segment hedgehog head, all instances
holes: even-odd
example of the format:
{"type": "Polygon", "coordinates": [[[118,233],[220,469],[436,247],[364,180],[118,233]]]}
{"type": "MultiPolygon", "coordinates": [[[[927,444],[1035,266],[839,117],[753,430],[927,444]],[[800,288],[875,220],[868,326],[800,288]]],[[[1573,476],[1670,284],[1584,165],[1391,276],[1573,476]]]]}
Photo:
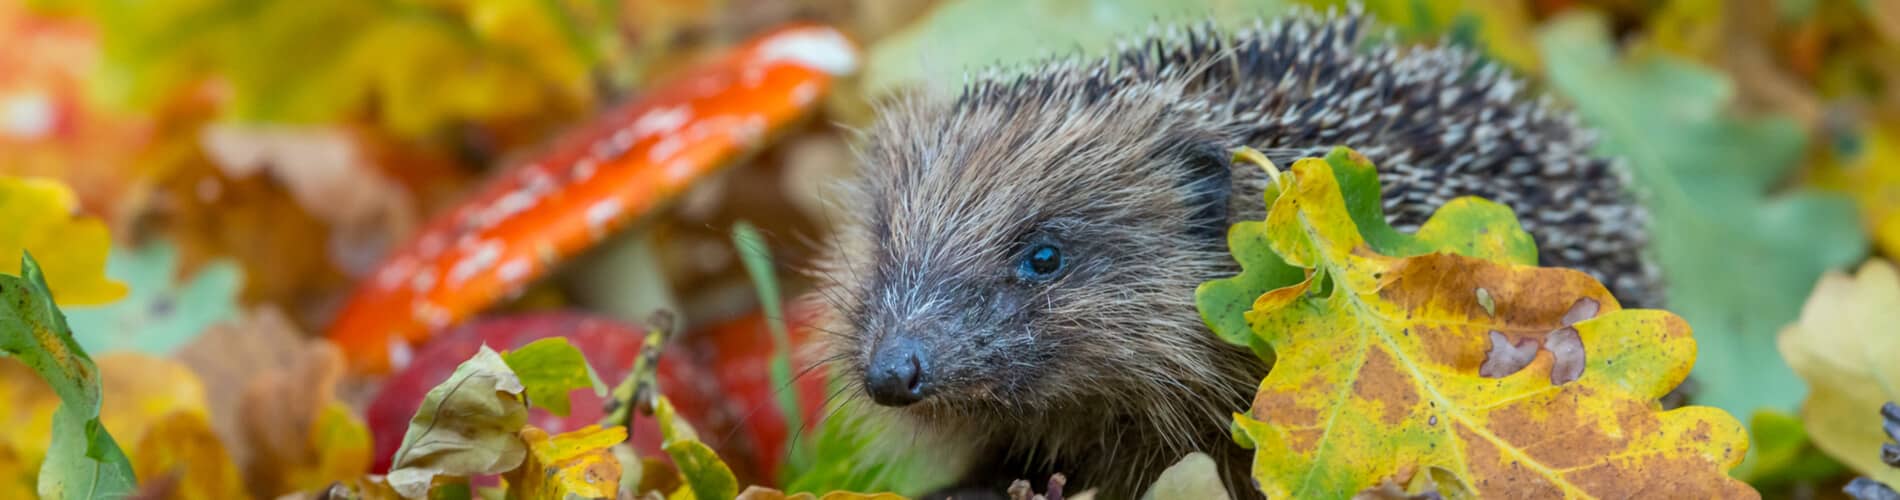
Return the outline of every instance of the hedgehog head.
{"type": "Polygon", "coordinates": [[[835,355],[863,396],[916,417],[985,419],[988,428],[1012,420],[1035,421],[1048,412],[1081,408],[1100,410],[1117,401],[1142,402],[1135,410],[1172,424],[1222,411],[1194,412],[1180,407],[1225,391],[1183,389],[1252,382],[1208,358],[1232,353],[1204,329],[1192,302],[1196,285],[1222,272],[1231,181],[1229,151],[1218,131],[1182,111],[1179,85],[1124,85],[1108,77],[1051,72],[1029,77],[977,82],[956,99],[902,98],[888,105],[868,135],[848,209],[854,219],[840,228],[838,249],[820,274],[823,294],[837,310],[835,355]]]}

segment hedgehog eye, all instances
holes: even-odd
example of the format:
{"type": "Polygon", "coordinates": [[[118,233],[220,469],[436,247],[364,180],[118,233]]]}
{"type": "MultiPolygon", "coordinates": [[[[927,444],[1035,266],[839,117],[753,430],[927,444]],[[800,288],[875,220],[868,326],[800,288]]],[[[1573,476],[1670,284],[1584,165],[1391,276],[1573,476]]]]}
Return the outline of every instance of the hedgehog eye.
{"type": "Polygon", "coordinates": [[[1018,273],[1021,278],[1031,281],[1045,281],[1055,278],[1066,266],[1065,260],[1060,249],[1055,245],[1043,244],[1031,248],[1024,254],[1018,267],[1018,273]]]}

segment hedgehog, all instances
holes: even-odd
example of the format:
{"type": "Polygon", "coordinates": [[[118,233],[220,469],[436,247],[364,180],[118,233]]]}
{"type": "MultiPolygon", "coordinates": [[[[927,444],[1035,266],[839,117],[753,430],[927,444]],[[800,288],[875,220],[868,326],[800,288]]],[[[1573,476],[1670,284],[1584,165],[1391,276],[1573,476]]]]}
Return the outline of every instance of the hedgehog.
{"type": "Polygon", "coordinates": [[[1307,10],[1226,32],[1209,22],[1152,30],[1104,57],[1073,56],[974,76],[955,94],[910,93],[879,103],[879,118],[863,133],[857,174],[849,181],[829,255],[815,267],[816,297],[831,305],[831,363],[872,410],[902,425],[891,439],[922,448],[961,474],[936,497],[997,498],[1014,480],[1066,475],[1069,491],[1096,490],[1100,499],[1136,498],[1168,466],[1195,451],[1212,456],[1234,498],[1260,498],[1248,474],[1252,454],[1232,441],[1230,415],[1246,409],[1269,365],[1244,348],[1224,343],[1209,331],[1193,302],[1197,285],[1240,271],[1225,245],[1231,223],[1264,217],[1265,171],[1231,161],[1236,147],[1254,147],[1281,164],[1347,145],[1373,160],[1381,173],[1383,209],[1394,227],[1412,232],[1446,201],[1471,194],[1509,206],[1538,245],[1540,265],[1579,269],[1602,281],[1627,306],[1654,306],[1662,300],[1658,274],[1646,256],[1646,217],[1618,160],[1592,154],[1593,135],[1546,97],[1533,97],[1509,71],[1457,46],[1389,44],[1367,34],[1376,25],[1358,8],[1324,14],[1307,10]]]}

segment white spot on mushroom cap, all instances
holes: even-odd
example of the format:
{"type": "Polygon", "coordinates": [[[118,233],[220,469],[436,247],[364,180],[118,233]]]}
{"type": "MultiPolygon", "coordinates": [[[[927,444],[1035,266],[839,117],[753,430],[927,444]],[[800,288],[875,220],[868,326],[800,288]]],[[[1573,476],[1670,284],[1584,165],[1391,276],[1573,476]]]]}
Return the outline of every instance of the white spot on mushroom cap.
{"type": "Polygon", "coordinates": [[[687,103],[672,107],[664,107],[651,110],[640,116],[628,129],[637,137],[643,137],[677,130],[689,122],[693,115],[693,111],[687,103]]]}
{"type": "Polygon", "coordinates": [[[585,214],[586,223],[590,229],[599,229],[618,216],[622,208],[619,200],[611,198],[599,201],[588,207],[585,214]]]}
{"type": "Polygon", "coordinates": [[[590,178],[596,173],[598,166],[598,162],[591,157],[582,157],[575,165],[571,173],[571,177],[577,181],[583,181],[590,178]]]}
{"type": "Polygon", "coordinates": [[[413,361],[414,355],[413,347],[409,345],[405,339],[398,335],[390,335],[387,347],[388,358],[391,365],[395,370],[400,370],[406,367],[413,361]]]}
{"type": "Polygon", "coordinates": [[[501,265],[497,272],[498,277],[505,282],[515,282],[526,276],[532,269],[532,265],[529,259],[522,257],[517,257],[501,265]]]}
{"type": "Polygon", "coordinates": [[[669,164],[665,171],[670,182],[677,183],[683,183],[691,177],[695,172],[694,163],[683,161],[677,161],[669,164]]]}
{"type": "Polygon", "coordinates": [[[472,251],[467,253],[466,257],[456,263],[451,269],[447,277],[447,283],[452,286],[459,285],[475,275],[492,267],[501,256],[501,244],[494,241],[483,241],[472,251]]]}
{"type": "Polygon", "coordinates": [[[782,34],[765,42],[759,51],[764,61],[787,61],[838,75],[854,72],[858,64],[855,48],[840,32],[828,28],[809,28],[782,34]]]}
{"type": "Polygon", "coordinates": [[[393,261],[378,272],[375,279],[379,288],[386,290],[393,289],[401,284],[403,279],[413,272],[416,264],[413,258],[405,256],[393,261]]]}
{"type": "Polygon", "coordinates": [[[413,292],[420,294],[425,293],[431,290],[435,283],[435,275],[431,272],[426,271],[416,274],[411,278],[410,283],[413,292]]]}
{"type": "Polygon", "coordinates": [[[481,228],[490,228],[508,219],[533,207],[539,200],[539,195],[531,189],[524,189],[511,192],[503,196],[494,204],[483,210],[475,215],[475,226],[481,228]]]}
{"type": "Polygon", "coordinates": [[[649,161],[653,163],[664,163],[685,148],[685,141],[675,134],[674,136],[668,136],[652,146],[649,151],[649,161]]]}
{"type": "Polygon", "coordinates": [[[439,233],[432,233],[423,237],[418,243],[417,249],[419,254],[424,258],[432,258],[438,255],[443,250],[446,243],[444,240],[446,237],[439,233]]]}
{"type": "Polygon", "coordinates": [[[818,87],[816,82],[807,81],[800,84],[794,88],[791,94],[792,101],[796,106],[805,107],[809,105],[816,99],[818,92],[818,87]]]}
{"type": "Polygon", "coordinates": [[[433,330],[445,327],[450,323],[450,314],[445,308],[429,302],[417,302],[413,309],[414,318],[433,330]]]}

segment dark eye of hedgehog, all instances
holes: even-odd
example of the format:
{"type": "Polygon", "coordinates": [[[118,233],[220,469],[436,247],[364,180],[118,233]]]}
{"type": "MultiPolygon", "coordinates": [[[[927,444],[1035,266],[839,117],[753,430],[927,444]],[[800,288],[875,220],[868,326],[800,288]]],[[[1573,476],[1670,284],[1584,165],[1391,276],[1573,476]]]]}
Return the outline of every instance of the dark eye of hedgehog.
{"type": "Polygon", "coordinates": [[[1047,281],[1058,277],[1066,268],[1066,262],[1061,250],[1056,244],[1044,243],[1031,246],[1028,251],[1024,253],[1018,266],[1018,274],[1022,279],[1030,281],[1047,281]]]}

